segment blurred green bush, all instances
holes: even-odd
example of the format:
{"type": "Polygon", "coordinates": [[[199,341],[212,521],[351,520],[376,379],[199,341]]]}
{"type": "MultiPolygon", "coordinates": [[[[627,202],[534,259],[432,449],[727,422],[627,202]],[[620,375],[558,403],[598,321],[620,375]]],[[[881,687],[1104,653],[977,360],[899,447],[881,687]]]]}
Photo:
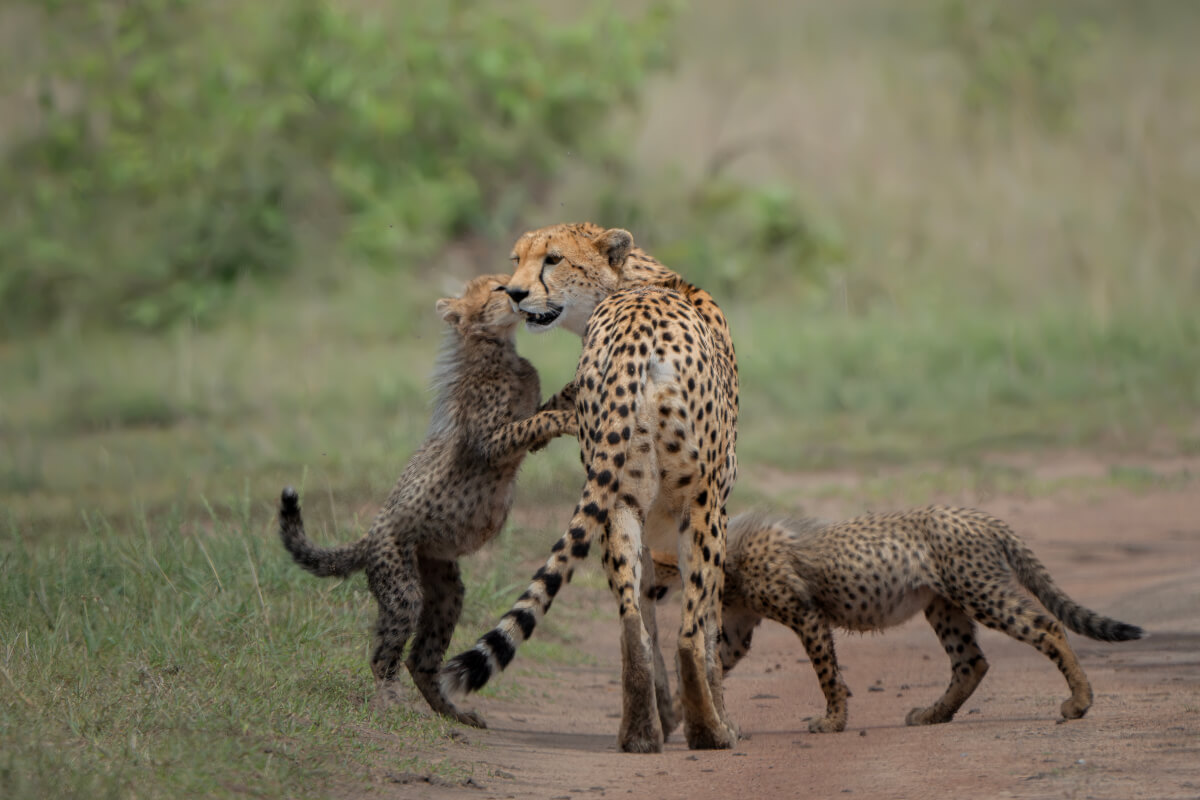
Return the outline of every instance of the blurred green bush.
{"type": "Polygon", "coordinates": [[[1053,3],[1033,14],[1027,9],[1016,9],[1000,0],[947,0],[939,17],[939,43],[953,54],[959,68],[962,103],[971,124],[998,123],[1002,132],[1014,123],[1013,116],[1019,114],[1023,122],[1034,122],[1046,133],[1060,132],[1070,123],[1077,102],[1078,74],[1097,36],[1091,25],[1064,22],[1054,15],[1053,3]]]}
{"type": "Polygon", "coordinates": [[[833,273],[845,264],[850,246],[838,221],[823,207],[789,182],[774,180],[755,182],[728,175],[720,152],[695,179],[683,178],[674,165],[661,166],[656,170],[622,170],[600,184],[592,203],[595,217],[609,224],[628,228],[665,263],[683,272],[687,278],[722,298],[817,294],[824,298],[833,273]]]}
{"type": "Polygon", "coordinates": [[[668,64],[669,6],[657,5],[633,20],[601,7],[580,20],[558,23],[520,3],[424,0],[354,9],[330,0],[298,0],[277,6],[171,0],[27,1],[40,44],[33,59],[6,73],[2,93],[36,96],[36,120],[0,157],[0,335],[10,335],[62,320],[120,322],[150,327],[210,316],[240,280],[284,273],[306,257],[306,243],[332,241],[331,261],[392,267],[427,257],[457,237],[506,230],[527,205],[543,196],[568,154],[602,163],[614,157],[605,122],[636,99],[646,76],[668,64]]]}

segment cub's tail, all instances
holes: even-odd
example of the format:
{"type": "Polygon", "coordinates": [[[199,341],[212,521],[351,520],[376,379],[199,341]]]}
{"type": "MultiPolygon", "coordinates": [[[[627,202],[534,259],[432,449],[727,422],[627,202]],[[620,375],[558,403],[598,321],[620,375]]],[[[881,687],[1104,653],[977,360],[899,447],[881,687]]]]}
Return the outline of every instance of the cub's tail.
{"type": "Polygon", "coordinates": [[[368,541],[366,537],[354,543],[333,548],[322,548],[313,544],[306,536],[297,491],[289,486],[282,491],[279,510],[280,536],[285,547],[300,566],[320,577],[338,576],[344,577],[365,568],[368,541]]]}
{"type": "Polygon", "coordinates": [[[1041,603],[1070,630],[1093,639],[1112,642],[1132,640],[1142,638],[1145,632],[1140,627],[1103,616],[1080,605],[1067,596],[1053,581],[1045,567],[1026,544],[1016,537],[1006,524],[1000,522],[1003,545],[1007,559],[1022,585],[1036,596],[1041,603]]]}

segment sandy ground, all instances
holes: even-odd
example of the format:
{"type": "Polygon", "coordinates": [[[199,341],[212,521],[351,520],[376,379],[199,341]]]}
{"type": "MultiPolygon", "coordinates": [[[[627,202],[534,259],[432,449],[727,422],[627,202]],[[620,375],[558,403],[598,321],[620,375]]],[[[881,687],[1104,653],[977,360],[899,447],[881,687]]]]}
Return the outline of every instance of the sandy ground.
{"type": "MultiPolygon", "coordinates": [[[[838,635],[838,652],[852,696],[848,729],[841,734],[809,734],[805,719],[824,711],[820,688],[798,641],[789,630],[768,621],[758,630],[752,652],[726,680],[726,699],[744,738],[729,752],[689,752],[677,730],[661,755],[629,755],[616,752],[620,686],[616,622],[600,616],[583,631],[583,648],[597,660],[594,666],[506,673],[497,680],[520,682],[519,700],[473,699],[491,725],[422,755],[455,763],[474,763],[474,777],[465,785],[450,785],[382,769],[371,796],[445,798],[578,798],[616,796],[705,799],[814,797],[905,798],[1200,798],[1200,490],[1194,481],[1185,490],[1037,500],[995,499],[979,505],[1011,522],[1045,562],[1062,588],[1089,608],[1146,627],[1151,635],[1138,643],[1106,644],[1071,635],[1095,692],[1095,703],[1085,719],[1059,724],[1057,708],[1068,692],[1055,666],[1031,648],[988,630],[980,638],[992,670],[952,723],[924,728],[904,727],[906,711],[936,699],[948,681],[948,663],[922,617],[881,635],[838,635]]],[[[669,603],[659,609],[663,626],[671,629],[679,608],[669,603]]]]}

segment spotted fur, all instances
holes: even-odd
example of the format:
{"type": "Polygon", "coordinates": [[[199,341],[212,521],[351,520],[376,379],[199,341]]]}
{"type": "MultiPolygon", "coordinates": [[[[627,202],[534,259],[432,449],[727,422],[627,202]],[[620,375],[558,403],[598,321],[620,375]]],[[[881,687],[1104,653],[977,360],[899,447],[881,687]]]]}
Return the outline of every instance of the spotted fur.
{"type": "Polygon", "coordinates": [[[552,226],[526,233],[516,241],[512,258],[517,266],[507,292],[534,332],[561,326],[584,337],[574,384],[585,485],[566,532],[513,608],[469,650],[449,661],[442,673],[447,694],[477,690],[511,661],[518,646],[529,637],[576,564],[587,557],[592,542],[599,539],[603,564],[621,616],[623,708],[618,743],[625,752],[660,752],[665,733],[675,726],[664,663],[658,645],[653,603],[642,603],[643,576],[650,571],[648,544],[670,547],[682,554],[687,577],[677,657],[687,743],[694,748],[725,748],[736,742],[736,732],[726,717],[716,656],[725,545],[726,501],[736,476],[737,372],[732,342],[726,320],[710,296],[635,247],[629,232],[586,224],[552,226]]]}
{"type": "MultiPolygon", "coordinates": [[[[814,733],[845,730],[849,692],[838,670],[831,628],[838,627],[854,631],[878,631],[894,627],[922,610],[951,660],[951,681],[943,696],[930,706],[911,710],[905,721],[911,726],[949,722],[982,680],[989,666],[976,640],[975,621],[1035,647],[1055,663],[1066,679],[1072,696],[1060,706],[1064,719],[1082,718],[1092,703],[1092,689],[1068,642],[1062,627],[1097,640],[1119,642],[1142,637],[1141,628],[1099,615],[1075,603],[1057,587],[1041,562],[1004,522],[980,510],[933,506],[898,513],[869,515],[834,524],[812,519],[775,519],[756,514],[741,514],[730,522],[721,657],[724,672],[733,668],[749,649],[754,629],[764,616],[792,628],[803,642],[827,701],[826,715],[809,724],[814,733]],[[1030,591],[1053,616],[1041,612],[1018,586],[1030,591]]],[[[653,556],[658,577],[662,582],[679,582],[673,554],[655,552],[653,556]]]]}
{"type": "Polygon", "coordinates": [[[364,538],[336,548],[319,548],[306,537],[296,491],[289,487],[282,492],[279,515],[281,540],[298,564],[318,576],[346,576],[363,569],[379,609],[370,664],[377,683],[376,700],[385,705],[393,701],[402,652],[410,637],[414,638],[405,663],[416,686],[435,711],[464,723],[484,727],[479,715],[458,709],[442,692],[436,676],[462,608],[464,589],[456,559],[479,549],[500,530],[511,508],[516,474],[527,452],[545,445],[555,436],[576,433],[575,413],[557,397],[538,410],[540,386],[536,369],[515,351],[515,333],[521,318],[512,309],[502,287],[509,276],[493,275],[471,280],[461,298],[444,298],[436,305],[448,328],[434,378],[437,395],[427,438],[408,463],[364,538]]]}

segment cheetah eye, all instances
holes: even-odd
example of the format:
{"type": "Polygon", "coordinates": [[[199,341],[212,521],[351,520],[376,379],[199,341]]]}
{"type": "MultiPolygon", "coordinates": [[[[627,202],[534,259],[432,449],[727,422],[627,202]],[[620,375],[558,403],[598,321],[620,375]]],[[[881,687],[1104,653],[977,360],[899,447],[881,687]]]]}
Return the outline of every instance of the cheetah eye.
{"type": "Polygon", "coordinates": [[[498,285],[491,291],[496,292],[502,292],[506,291],[506,286],[502,285],[498,285]]]}
{"type": "Polygon", "coordinates": [[[513,255],[510,255],[509,260],[515,264],[519,263],[519,256],[515,254],[511,254],[513,255]]]}
{"type": "Polygon", "coordinates": [[[544,264],[548,266],[554,266],[558,264],[562,261],[562,255],[547,255],[544,260],[544,264]]]}

